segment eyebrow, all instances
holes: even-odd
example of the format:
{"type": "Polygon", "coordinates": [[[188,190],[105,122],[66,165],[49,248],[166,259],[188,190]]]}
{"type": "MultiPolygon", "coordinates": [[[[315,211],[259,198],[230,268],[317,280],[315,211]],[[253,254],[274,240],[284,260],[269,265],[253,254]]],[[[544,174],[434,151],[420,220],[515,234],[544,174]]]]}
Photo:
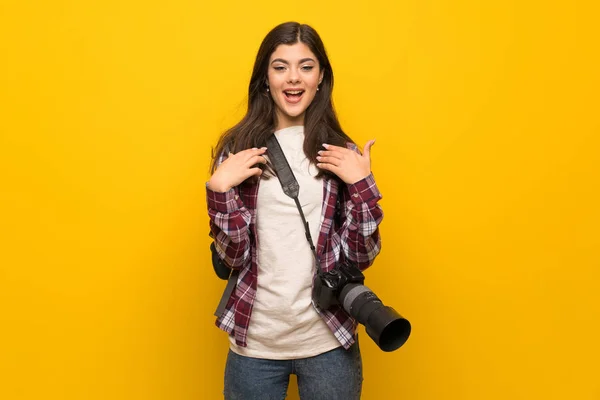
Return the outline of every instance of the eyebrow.
{"type": "MultiPolygon", "coordinates": [[[[279,62],[290,65],[288,64],[290,63],[286,60],[279,58],[275,59],[270,63],[272,64],[276,62],[279,62]]],[[[315,60],[311,58],[304,58],[299,61],[300,65],[302,63],[310,61],[315,62],[315,60]]]]}

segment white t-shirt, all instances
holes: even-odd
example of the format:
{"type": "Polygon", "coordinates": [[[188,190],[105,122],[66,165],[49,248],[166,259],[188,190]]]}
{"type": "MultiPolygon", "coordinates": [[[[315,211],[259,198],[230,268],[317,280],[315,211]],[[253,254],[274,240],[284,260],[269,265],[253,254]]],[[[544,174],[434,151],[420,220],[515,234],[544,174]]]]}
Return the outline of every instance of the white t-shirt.
{"type": "MultiPolygon", "coordinates": [[[[283,192],[280,182],[275,176],[270,179],[260,181],[258,193],[256,226],[257,230],[258,281],[256,294],[247,335],[247,348],[237,346],[234,339],[230,337],[230,347],[232,351],[245,356],[269,359],[291,359],[315,356],[340,346],[339,342],[313,307],[311,301],[311,292],[314,269],[314,258],[306,238],[300,215],[294,201],[283,192]]],[[[303,126],[293,126],[274,132],[300,186],[299,200],[308,223],[314,244],[318,239],[323,201],[323,181],[315,178],[318,169],[310,164],[303,151],[304,131],[303,126]]]]}

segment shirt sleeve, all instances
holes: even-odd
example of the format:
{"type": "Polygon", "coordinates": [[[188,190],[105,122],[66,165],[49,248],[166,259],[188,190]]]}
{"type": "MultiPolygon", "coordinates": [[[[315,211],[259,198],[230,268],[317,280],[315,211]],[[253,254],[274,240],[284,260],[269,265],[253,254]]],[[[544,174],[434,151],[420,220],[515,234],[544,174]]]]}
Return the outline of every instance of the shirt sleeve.
{"type": "Polygon", "coordinates": [[[340,200],[341,212],[341,229],[340,233],[341,245],[344,255],[347,259],[356,263],[361,270],[368,268],[374,261],[381,249],[381,239],[379,231],[379,226],[383,218],[383,210],[378,203],[382,196],[375,182],[374,175],[370,175],[353,184],[343,186],[340,200]]]}
{"type": "MultiPolygon", "coordinates": [[[[216,192],[206,187],[206,198],[207,202],[210,228],[215,242],[215,247],[220,258],[231,268],[239,269],[244,265],[244,261],[250,256],[249,228],[251,219],[251,214],[244,205],[239,195],[238,188],[235,187],[226,192],[216,192]]],[[[219,166],[226,159],[226,155],[220,155],[218,162],[219,166]]]]}

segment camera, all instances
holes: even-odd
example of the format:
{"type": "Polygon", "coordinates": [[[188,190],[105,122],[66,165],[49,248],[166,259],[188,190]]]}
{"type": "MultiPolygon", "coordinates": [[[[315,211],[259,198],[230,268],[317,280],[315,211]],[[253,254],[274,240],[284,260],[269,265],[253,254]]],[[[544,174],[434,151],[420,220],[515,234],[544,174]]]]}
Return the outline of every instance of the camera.
{"type": "Polygon", "coordinates": [[[216,274],[219,278],[223,280],[227,280],[231,273],[231,269],[222,261],[217,252],[214,241],[210,243],[210,247],[212,258],[212,262],[213,268],[216,274]]]}
{"type": "Polygon", "coordinates": [[[380,299],[367,287],[363,285],[365,277],[358,267],[353,263],[346,261],[337,265],[329,272],[318,271],[315,281],[312,294],[313,303],[321,309],[327,310],[334,305],[341,305],[345,311],[360,323],[364,325],[367,333],[382,350],[388,352],[396,350],[404,344],[410,335],[411,327],[409,321],[398,314],[393,308],[384,305],[380,299]]]}

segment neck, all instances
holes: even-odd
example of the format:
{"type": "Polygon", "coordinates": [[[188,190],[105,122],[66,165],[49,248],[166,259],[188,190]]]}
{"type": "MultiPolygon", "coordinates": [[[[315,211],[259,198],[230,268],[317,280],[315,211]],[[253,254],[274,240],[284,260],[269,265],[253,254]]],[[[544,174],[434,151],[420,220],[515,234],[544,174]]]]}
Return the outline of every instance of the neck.
{"type": "Polygon", "coordinates": [[[304,113],[295,117],[285,116],[281,115],[278,111],[277,114],[277,125],[276,130],[280,130],[286,128],[294,126],[303,126],[304,124],[304,113]]]}

